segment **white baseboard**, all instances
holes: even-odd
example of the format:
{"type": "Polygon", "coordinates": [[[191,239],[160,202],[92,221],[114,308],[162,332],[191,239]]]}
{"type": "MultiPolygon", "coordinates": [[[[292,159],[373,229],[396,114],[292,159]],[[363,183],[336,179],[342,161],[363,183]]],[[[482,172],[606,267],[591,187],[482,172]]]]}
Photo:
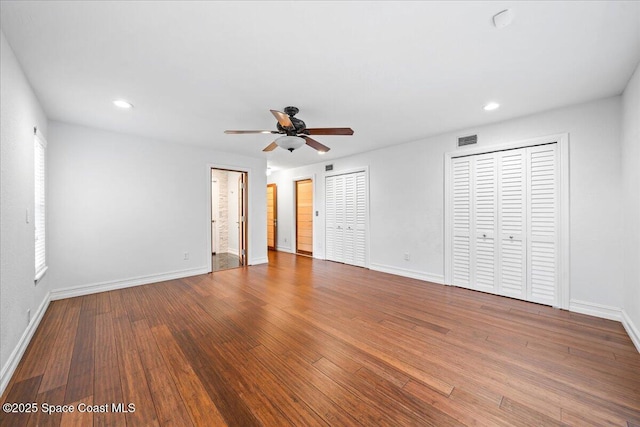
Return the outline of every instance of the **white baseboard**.
{"type": "Polygon", "coordinates": [[[640,352],[640,331],[637,327],[632,321],[625,310],[623,308],[622,313],[622,323],[638,352],[640,352]]]}
{"type": "Polygon", "coordinates": [[[268,257],[261,257],[263,258],[258,258],[252,259],[249,263],[249,265],[255,265],[264,264],[268,264],[268,257]]]}
{"type": "Polygon", "coordinates": [[[171,280],[209,273],[206,267],[176,271],[146,276],[142,276],[125,280],[109,281],[79,286],[60,289],[52,291],[50,299],[56,300],[81,296],[130,287],[171,280]]]}
{"type": "Polygon", "coordinates": [[[444,276],[426,273],[419,271],[408,269],[399,268],[381,264],[371,263],[369,267],[372,270],[396,275],[411,278],[439,284],[444,284],[444,276]]]}
{"type": "Polygon", "coordinates": [[[10,355],[8,360],[0,372],[0,395],[3,394],[19,363],[42,319],[44,314],[50,303],[50,293],[47,294],[35,313],[20,339],[18,344],[10,355]]]}
{"type": "Polygon", "coordinates": [[[575,300],[571,300],[569,304],[569,311],[580,313],[617,321],[622,321],[622,310],[619,308],[596,303],[575,300]]]}
{"type": "Polygon", "coordinates": [[[283,246],[277,246],[276,249],[276,251],[280,252],[293,253],[291,247],[283,246]]]}

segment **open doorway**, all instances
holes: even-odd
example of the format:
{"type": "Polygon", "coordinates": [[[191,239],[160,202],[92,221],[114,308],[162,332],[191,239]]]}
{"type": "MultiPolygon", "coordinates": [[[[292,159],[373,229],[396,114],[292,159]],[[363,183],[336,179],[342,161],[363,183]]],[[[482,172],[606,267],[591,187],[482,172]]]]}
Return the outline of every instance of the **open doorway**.
{"type": "Polygon", "coordinates": [[[247,242],[247,181],[247,172],[229,170],[223,169],[211,168],[211,242],[212,272],[246,266],[247,242]]]}

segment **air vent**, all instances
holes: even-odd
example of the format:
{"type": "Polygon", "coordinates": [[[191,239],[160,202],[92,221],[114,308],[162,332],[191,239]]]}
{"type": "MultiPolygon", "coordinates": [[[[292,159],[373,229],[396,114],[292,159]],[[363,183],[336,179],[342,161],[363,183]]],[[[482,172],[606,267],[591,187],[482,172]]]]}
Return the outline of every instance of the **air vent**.
{"type": "Polygon", "coordinates": [[[478,140],[478,136],[476,135],[468,135],[470,136],[466,136],[460,137],[458,139],[458,147],[460,147],[468,145],[476,144],[478,140]]]}
{"type": "Polygon", "coordinates": [[[333,169],[333,164],[328,164],[330,165],[325,165],[325,171],[332,171],[333,169]]]}

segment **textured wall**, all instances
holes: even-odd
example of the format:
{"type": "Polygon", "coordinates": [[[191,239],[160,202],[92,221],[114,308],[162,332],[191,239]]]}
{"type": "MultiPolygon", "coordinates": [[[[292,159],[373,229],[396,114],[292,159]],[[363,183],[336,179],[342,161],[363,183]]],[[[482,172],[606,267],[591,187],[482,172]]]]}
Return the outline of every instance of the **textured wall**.
{"type": "MultiPolygon", "coordinates": [[[[61,289],[180,273],[208,268],[211,261],[210,224],[210,197],[211,167],[228,167],[248,170],[252,188],[266,188],[265,159],[219,152],[205,148],[172,143],[52,121],[49,126],[51,187],[50,230],[51,261],[49,278],[53,290],[61,289]],[[184,252],[189,252],[189,260],[184,259],[184,252]]],[[[251,192],[251,228],[248,260],[250,264],[266,262],[266,192],[251,192]]]]}
{"type": "MultiPolygon", "coordinates": [[[[624,235],[620,242],[624,245],[624,281],[625,293],[624,306],[626,313],[635,326],[636,334],[640,334],[640,66],[639,64],[623,95],[622,142],[622,164],[624,196],[623,200],[624,212],[624,235]]],[[[636,345],[640,351],[640,341],[636,341],[636,345]]],[[[635,338],[640,340],[640,335],[635,338]]]]}
{"type": "Polygon", "coordinates": [[[16,349],[28,325],[27,309],[31,311],[32,319],[45,299],[48,290],[49,272],[38,283],[34,286],[35,266],[35,253],[33,215],[34,207],[34,154],[33,129],[35,125],[47,138],[47,120],[44,113],[6,39],[4,33],[0,32],[0,168],[1,172],[0,239],[0,371],[4,382],[10,356],[16,349]],[[28,224],[26,220],[28,210],[30,219],[28,224]]]}

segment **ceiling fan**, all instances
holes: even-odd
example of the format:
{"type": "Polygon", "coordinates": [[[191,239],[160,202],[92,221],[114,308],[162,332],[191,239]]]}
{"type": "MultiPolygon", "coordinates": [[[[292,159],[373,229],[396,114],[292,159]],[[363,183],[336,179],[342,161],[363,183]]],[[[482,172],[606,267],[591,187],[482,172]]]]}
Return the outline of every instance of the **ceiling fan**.
{"type": "Polygon", "coordinates": [[[283,134],[262,150],[268,152],[273,150],[279,146],[291,152],[305,144],[313,148],[321,153],[328,152],[330,148],[313,139],[308,135],[353,135],[354,131],[350,128],[307,128],[305,122],[295,117],[294,117],[299,111],[298,107],[288,106],[282,112],[275,110],[270,110],[277,120],[277,130],[226,130],[225,134],[252,134],[256,133],[271,134],[283,134]]]}

